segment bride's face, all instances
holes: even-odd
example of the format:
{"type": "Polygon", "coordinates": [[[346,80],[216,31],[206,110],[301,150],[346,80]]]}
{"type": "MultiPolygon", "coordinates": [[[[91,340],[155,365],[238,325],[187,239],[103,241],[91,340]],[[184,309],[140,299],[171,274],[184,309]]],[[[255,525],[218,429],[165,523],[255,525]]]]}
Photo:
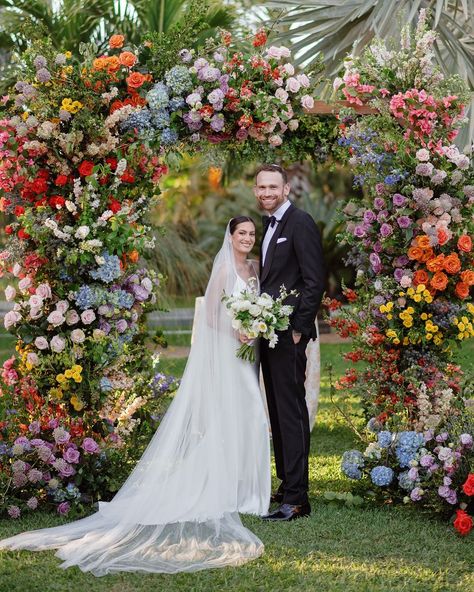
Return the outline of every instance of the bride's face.
{"type": "Polygon", "coordinates": [[[233,249],[235,253],[242,253],[246,254],[250,253],[255,243],[255,227],[253,223],[248,221],[238,224],[231,236],[231,241],[233,249]]]}

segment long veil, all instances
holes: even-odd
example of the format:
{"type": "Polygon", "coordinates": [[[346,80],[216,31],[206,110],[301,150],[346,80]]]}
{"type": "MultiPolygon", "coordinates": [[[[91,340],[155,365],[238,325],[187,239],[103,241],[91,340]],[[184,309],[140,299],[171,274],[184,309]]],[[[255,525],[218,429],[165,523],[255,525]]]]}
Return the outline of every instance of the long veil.
{"type": "Polygon", "coordinates": [[[64,560],[62,567],[77,566],[98,576],[119,571],[139,571],[172,573],[241,564],[263,553],[263,543],[242,524],[237,511],[263,515],[268,509],[270,482],[268,429],[256,378],[251,367],[235,357],[236,342],[229,318],[221,301],[222,292],[232,293],[238,280],[228,226],[223,244],[216,257],[205,295],[204,309],[180,387],[163,420],[137,465],[111,502],[99,504],[98,512],[88,517],[62,526],[23,533],[0,542],[0,548],[39,550],[57,548],[57,556],[64,560]],[[251,402],[261,406],[242,411],[241,397],[253,388],[251,402]],[[242,387],[243,377],[249,381],[242,387]],[[248,456],[243,455],[249,445],[248,456]]]}

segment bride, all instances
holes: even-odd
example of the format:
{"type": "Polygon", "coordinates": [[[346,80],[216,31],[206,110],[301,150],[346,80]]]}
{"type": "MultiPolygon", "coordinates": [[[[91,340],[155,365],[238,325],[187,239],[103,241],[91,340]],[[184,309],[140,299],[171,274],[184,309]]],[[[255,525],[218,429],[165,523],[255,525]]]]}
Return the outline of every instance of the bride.
{"type": "Polygon", "coordinates": [[[250,218],[241,216],[231,220],[227,227],[222,247],[216,257],[205,295],[203,312],[180,387],[162,422],[136,467],[111,502],[100,502],[98,511],[93,515],[66,525],[23,533],[0,541],[0,548],[39,550],[55,548],[64,568],[75,565],[98,576],[121,571],[134,571],[171,573],[242,564],[263,554],[263,543],[242,524],[238,512],[263,515],[268,511],[270,495],[270,467],[269,430],[255,366],[235,357],[239,336],[232,330],[231,321],[221,300],[223,292],[235,294],[258,282],[257,266],[247,258],[255,243],[255,224],[250,218]]]}

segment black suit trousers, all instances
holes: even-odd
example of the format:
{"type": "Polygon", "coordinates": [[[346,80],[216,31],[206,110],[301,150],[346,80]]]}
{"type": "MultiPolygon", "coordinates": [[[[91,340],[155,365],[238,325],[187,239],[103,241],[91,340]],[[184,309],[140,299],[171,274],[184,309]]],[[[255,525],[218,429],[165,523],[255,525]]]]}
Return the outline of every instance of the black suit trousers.
{"type": "Polygon", "coordinates": [[[278,333],[279,341],[274,349],[270,348],[267,340],[261,340],[261,364],[265,386],[271,426],[273,446],[278,477],[282,482],[279,489],[283,494],[283,503],[295,505],[308,503],[308,461],[310,440],[309,417],[305,399],[306,346],[310,338],[303,336],[298,344],[294,344],[291,329],[287,331],[278,333]]]}

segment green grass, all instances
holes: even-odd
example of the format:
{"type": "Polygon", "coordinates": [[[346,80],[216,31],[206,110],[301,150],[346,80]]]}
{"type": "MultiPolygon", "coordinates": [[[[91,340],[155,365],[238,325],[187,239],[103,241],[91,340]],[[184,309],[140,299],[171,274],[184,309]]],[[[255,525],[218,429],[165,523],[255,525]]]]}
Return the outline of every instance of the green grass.
{"type": "MultiPolygon", "coordinates": [[[[0,552],[0,592],[98,591],[121,592],[166,590],[170,591],[212,592],[224,590],[258,592],[306,591],[337,592],[465,592],[474,589],[474,547],[472,535],[465,539],[456,536],[451,525],[406,507],[368,505],[358,509],[331,505],[324,501],[323,494],[329,490],[347,491],[351,484],[340,474],[339,463],[341,452],[354,444],[352,433],[339,418],[329,399],[328,373],[323,370],[321,399],[317,423],[312,435],[310,466],[310,494],[313,511],[311,518],[287,524],[265,523],[255,517],[244,517],[244,522],[265,542],[265,553],[261,558],[238,568],[228,568],[173,576],[154,574],[121,574],[98,579],[75,568],[64,571],[58,569],[60,562],[52,552],[0,552]]],[[[65,520],[44,514],[39,514],[17,522],[0,520],[0,538],[25,530],[61,524],[65,520]]],[[[348,345],[322,345],[322,366],[331,362],[336,376],[343,372],[345,364],[340,355],[348,345]]],[[[162,359],[162,370],[177,375],[183,371],[185,360],[162,359]]],[[[474,342],[463,346],[460,357],[464,368],[472,367],[474,342]]]]}

